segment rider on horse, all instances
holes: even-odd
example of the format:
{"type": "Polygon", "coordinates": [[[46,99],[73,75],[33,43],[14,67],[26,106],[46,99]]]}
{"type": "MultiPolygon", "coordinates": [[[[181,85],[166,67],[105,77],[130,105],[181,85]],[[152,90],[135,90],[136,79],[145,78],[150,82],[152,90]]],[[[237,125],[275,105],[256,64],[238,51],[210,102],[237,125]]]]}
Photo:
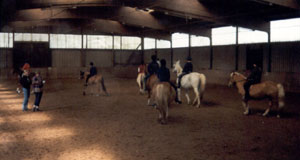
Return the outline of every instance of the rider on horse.
{"type": "MultiPolygon", "coordinates": [[[[148,64],[147,70],[148,72],[145,78],[144,79],[144,84],[146,84],[147,80],[151,75],[156,74],[157,74],[157,72],[159,68],[159,64],[157,62],[157,56],[155,55],[153,55],[151,56],[152,62],[148,64]]],[[[144,85],[144,90],[146,90],[146,85],[144,85]]]]}
{"type": "Polygon", "coordinates": [[[179,103],[180,105],[182,102],[178,100],[177,88],[170,80],[170,72],[168,68],[166,66],[166,61],[165,59],[161,59],[160,62],[161,66],[158,70],[157,75],[161,83],[162,82],[169,82],[170,85],[175,89],[176,95],[175,102],[179,103]]]}
{"type": "Polygon", "coordinates": [[[188,57],[187,59],[187,63],[185,64],[181,75],[179,76],[178,77],[178,88],[182,87],[181,86],[181,80],[183,76],[192,72],[193,70],[193,64],[190,62],[192,61],[191,57],[188,57]]]}
{"type": "Polygon", "coordinates": [[[86,86],[87,84],[87,83],[90,77],[91,77],[97,74],[97,68],[95,67],[94,66],[93,62],[90,62],[90,67],[91,65],[90,69],[90,73],[91,74],[87,75],[86,82],[86,86]]]}
{"type": "Polygon", "coordinates": [[[260,83],[261,81],[262,72],[260,68],[255,64],[253,64],[253,69],[252,69],[250,74],[247,79],[247,80],[244,85],[245,95],[244,100],[247,100],[245,101],[249,100],[250,96],[249,91],[250,86],[254,84],[260,83]]]}

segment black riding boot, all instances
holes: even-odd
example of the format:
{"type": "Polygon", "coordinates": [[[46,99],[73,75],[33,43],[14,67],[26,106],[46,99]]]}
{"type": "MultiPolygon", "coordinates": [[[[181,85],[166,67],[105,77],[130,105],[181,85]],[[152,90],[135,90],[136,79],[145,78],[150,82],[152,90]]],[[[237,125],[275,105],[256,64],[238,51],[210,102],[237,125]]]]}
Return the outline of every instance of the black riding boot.
{"type": "Polygon", "coordinates": [[[249,92],[249,90],[246,90],[245,93],[244,100],[247,101],[248,101],[250,97],[249,92]]]}
{"type": "Polygon", "coordinates": [[[180,102],[178,98],[178,93],[177,89],[174,90],[176,91],[175,94],[176,92],[175,102],[179,104],[182,104],[181,100],[180,102]]]}

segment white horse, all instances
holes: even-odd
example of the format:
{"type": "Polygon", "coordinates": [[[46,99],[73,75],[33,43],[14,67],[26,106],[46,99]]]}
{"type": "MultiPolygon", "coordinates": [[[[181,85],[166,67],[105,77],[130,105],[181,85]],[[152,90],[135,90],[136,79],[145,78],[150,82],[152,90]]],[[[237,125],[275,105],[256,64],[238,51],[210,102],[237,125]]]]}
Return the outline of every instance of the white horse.
{"type": "Polygon", "coordinates": [[[143,86],[144,85],[143,82],[145,77],[145,73],[138,73],[137,79],[136,80],[139,87],[139,91],[141,95],[142,94],[144,93],[143,86]]]}
{"type": "MultiPolygon", "coordinates": [[[[181,88],[183,88],[187,90],[192,88],[193,89],[195,94],[195,98],[193,102],[193,106],[197,101],[197,106],[199,109],[200,105],[200,99],[202,100],[205,89],[206,80],[206,76],[204,74],[196,73],[198,72],[193,72],[183,76],[181,79],[181,88]]],[[[178,60],[173,66],[173,72],[176,72],[177,74],[177,79],[176,81],[178,85],[178,75],[179,77],[182,73],[182,68],[180,65],[180,61],[178,60]]],[[[181,99],[181,89],[177,89],[178,93],[178,98],[180,102],[181,99]]],[[[186,95],[185,93],[188,103],[189,105],[190,103],[190,99],[188,94],[186,91],[186,95]]]]}

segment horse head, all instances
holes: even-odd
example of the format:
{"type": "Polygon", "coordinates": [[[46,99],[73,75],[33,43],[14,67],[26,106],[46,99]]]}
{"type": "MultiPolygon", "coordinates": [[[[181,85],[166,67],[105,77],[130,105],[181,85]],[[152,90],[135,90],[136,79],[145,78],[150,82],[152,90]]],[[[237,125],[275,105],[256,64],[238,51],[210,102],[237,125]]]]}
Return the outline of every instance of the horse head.
{"type": "Polygon", "coordinates": [[[176,62],[173,66],[173,72],[177,73],[178,75],[182,73],[182,68],[180,64],[180,60],[176,61],[176,62]]]}
{"type": "Polygon", "coordinates": [[[85,75],[85,72],[81,71],[80,70],[80,75],[79,79],[83,79],[85,75]]]}
{"type": "Polygon", "coordinates": [[[230,79],[228,85],[230,87],[236,83],[237,82],[241,82],[246,80],[247,78],[243,75],[237,72],[232,72],[230,75],[230,79]]]}

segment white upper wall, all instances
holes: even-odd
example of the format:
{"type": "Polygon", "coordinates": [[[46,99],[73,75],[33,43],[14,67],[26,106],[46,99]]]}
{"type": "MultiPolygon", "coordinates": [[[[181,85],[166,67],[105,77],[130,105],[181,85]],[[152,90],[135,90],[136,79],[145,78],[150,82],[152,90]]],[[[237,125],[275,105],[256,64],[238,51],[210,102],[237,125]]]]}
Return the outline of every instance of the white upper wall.
{"type": "MultiPolygon", "coordinates": [[[[59,34],[50,34],[50,40],[48,34],[24,33],[14,33],[14,38],[12,33],[0,33],[0,48],[13,48],[13,40],[16,41],[50,42],[50,48],[72,48],[79,49],[77,48],[98,49],[111,49],[136,50],[141,50],[141,37],[116,36],[94,35],[85,35],[59,34]]],[[[271,22],[271,42],[296,41],[300,41],[300,18],[292,18],[294,19],[279,20],[271,22]]],[[[212,28],[212,45],[228,45],[236,43],[236,27],[230,26],[225,27],[212,28]]],[[[238,44],[257,43],[264,43],[268,41],[268,36],[266,32],[264,32],[238,27],[238,44]]],[[[182,33],[174,33],[172,36],[172,48],[181,48],[189,46],[189,35],[182,33]]],[[[210,46],[210,40],[208,37],[204,37],[191,35],[191,47],[202,46],[210,46]]],[[[155,39],[149,38],[145,38],[144,49],[151,49],[155,48],[155,39]]],[[[156,43],[157,48],[171,48],[171,44],[170,41],[161,40],[157,40],[156,43]]]]}

